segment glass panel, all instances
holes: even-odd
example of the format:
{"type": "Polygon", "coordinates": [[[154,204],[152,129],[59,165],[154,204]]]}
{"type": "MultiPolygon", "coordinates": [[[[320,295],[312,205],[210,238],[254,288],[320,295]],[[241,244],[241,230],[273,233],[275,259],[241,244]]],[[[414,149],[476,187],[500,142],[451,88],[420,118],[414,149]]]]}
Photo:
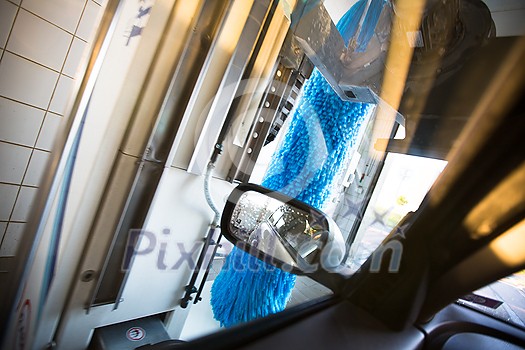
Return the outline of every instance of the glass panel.
{"type": "Polygon", "coordinates": [[[408,212],[417,210],[427,192],[447,164],[446,161],[394,153],[389,153],[376,183],[366,183],[368,160],[364,159],[356,172],[360,180],[354,182],[341,196],[335,219],[347,240],[350,249],[346,264],[355,272],[361,265],[408,212]],[[365,186],[373,190],[368,205],[360,198],[361,193],[366,190],[365,186]],[[360,224],[356,228],[356,222],[360,224]]]}
{"type": "Polygon", "coordinates": [[[459,304],[475,309],[493,317],[525,329],[525,270],[504,278],[478,290],[471,294],[459,300],[458,303],[459,304]]]}
{"type": "Polygon", "coordinates": [[[297,276],[297,277],[294,289],[292,291],[291,296],[286,306],[287,309],[294,306],[299,305],[305,302],[333,294],[333,292],[329,289],[310,278],[306,276],[297,276]]]}

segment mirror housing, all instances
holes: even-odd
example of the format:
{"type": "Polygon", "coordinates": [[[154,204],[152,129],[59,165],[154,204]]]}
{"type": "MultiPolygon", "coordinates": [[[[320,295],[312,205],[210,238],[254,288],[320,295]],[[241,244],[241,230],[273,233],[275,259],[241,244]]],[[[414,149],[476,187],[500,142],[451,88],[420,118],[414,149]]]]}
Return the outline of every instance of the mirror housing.
{"type": "Polygon", "coordinates": [[[321,211],[282,193],[254,184],[244,183],[234,189],[228,198],[221,219],[221,229],[224,236],[239,248],[264,261],[285,271],[301,275],[315,273],[320,270],[331,272],[338,272],[346,252],[345,242],[338,227],[334,221],[321,211]]]}

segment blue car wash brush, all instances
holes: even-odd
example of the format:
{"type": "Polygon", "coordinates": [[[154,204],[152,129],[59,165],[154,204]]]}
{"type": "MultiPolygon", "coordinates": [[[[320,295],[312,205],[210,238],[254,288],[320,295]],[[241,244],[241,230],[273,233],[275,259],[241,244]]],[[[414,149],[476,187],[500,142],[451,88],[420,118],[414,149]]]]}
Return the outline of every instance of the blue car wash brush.
{"type": "MultiPolygon", "coordinates": [[[[372,104],[344,101],[336,94],[318,70],[315,69],[310,79],[305,83],[303,95],[293,115],[283,140],[273,155],[269,167],[261,185],[296,198],[320,210],[327,204],[349,160],[351,148],[354,144],[363,121],[373,109],[372,104]]],[[[221,271],[214,281],[211,292],[211,303],[215,319],[219,321],[222,326],[229,327],[284,310],[295,284],[296,276],[266,263],[235,247],[227,258],[221,271]]],[[[374,31],[375,25],[385,3],[385,0],[371,0],[361,30],[357,33],[362,16],[367,6],[367,0],[361,0],[348,11],[336,25],[348,46],[348,41],[357,34],[355,51],[364,50],[374,31]]]]}

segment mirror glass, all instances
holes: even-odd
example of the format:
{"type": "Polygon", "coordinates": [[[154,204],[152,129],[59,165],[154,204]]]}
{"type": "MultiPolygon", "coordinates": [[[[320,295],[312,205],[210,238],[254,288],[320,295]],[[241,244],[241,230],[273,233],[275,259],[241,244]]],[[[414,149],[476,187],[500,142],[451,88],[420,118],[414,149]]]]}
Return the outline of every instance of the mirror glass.
{"type": "Polygon", "coordinates": [[[234,208],[230,222],[230,232],[240,241],[246,243],[252,248],[283,262],[295,267],[302,262],[312,265],[318,258],[319,253],[326,242],[328,236],[327,225],[323,217],[317,217],[313,212],[307,212],[276,199],[254,191],[247,191],[241,195],[234,208]]]}

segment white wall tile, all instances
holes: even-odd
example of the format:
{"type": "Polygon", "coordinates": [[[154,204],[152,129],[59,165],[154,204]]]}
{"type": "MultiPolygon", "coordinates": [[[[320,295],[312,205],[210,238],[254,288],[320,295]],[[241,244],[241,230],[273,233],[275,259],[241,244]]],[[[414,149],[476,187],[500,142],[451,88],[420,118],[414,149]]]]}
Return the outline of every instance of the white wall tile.
{"type": "Polygon", "coordinates": [[[35,150],[29,162],[29,165],[22,184],[30,186],[39,186],[43,175],[47,171],[48,160],[50,156],[50,153],[45,151],[35,150]]]}
{"type": "Polygon", "coordinates": [[[6,141],[32,147],[34,146],[44,117],[45,112],[43,110],[32,107],[0,97],[0,141],[6,141]]]}
{"type": "Polygon", "coordinates": [[[4,48],[10,31],[12,27],[18,7],[11,3],[6,0],[0,0],[0,47],[4,48]]]}
{"type": "Polygon", "coordinates": [[[85,50],[88,45],[83,41],[77,38],[74,38],[73,42],[68,55],[67,54],[66,62],[63,69],[62,73],[74,78],[76,74],[78,67],[85,50]]]}
{"type": "Polygon", "coordinates": [[[525,35],[525,9],[521,9],[519,10],[496,12],[492,13],[492,17],[495,23],[496,27],[496,37],[517,36],[521,36],[525,35]]]}
{"type": "Polygon", "coordinates": [[[11,216],[11,221],[16,221],[27,222],[29,218],[30,211],[32,207],[35,197],[38,191],[38,188],[22,186],[15,204],[13,212],[11,216]]]}
{"type": "Polygon", "coordinates": [[[0,168],[0,182],[5,182],[9,183],[20,184],[28,163],[31,152],[30,148],[10,144],[2,142],[0,142],[0,158],[2,161],[0,168]]]}
{"type": "Polygon", "coordinates": [[[21,241],[25,224],[23,223],[9,223],[3,239],[2,244],[0,248],[0,256],[4,257],[9,256],[14,256],[18,247],[20,241],[21,241]]]}
{"type": "Polygon", "coordinates": [[[87,0],[24,0],[22,7],[31,11],[62,28],[72,33],[74,33],[80,19],[81,13],[87,0]]]}
{"type": "Polygon", "coordinates": [[[53,95],[49,110],[57,114],[64,115],[65,111],[73,85],[74,80],[64,75],[60,75],[57,86],[53,95]]]}
{"type": "Polygon", "coordinates": [[[61,29],[24,10],[20,10],[7,45],[7,50],[15,53],[58,71],[60,71],[64,63],[70,45],[72,41],[73,35],[68,33],[61,29]]]}
{"type": "Polygon", "coordinates": [[[47,113],[39,136],[35,147],[44,150],[51,151],[54,144],[55,138],[57,133],[60,129],[63,119],[61,116],[51,113],[47,113]]]}
{"type": "Polygon", "coordinates": [[[17,56],[6,51],[0,64],[0,96],[4,96],[42,108],[47,109],[55,85],[58,79],[59,74],[39,65],[17,56]]]}
{"type": "Polygon", "coordinates": [[[8,221],[15,203],[16,197],[20,186],[4,184],[0,184],[0,221],[8,221]]]}
{"type": "Polygon", "coordinates": [[[57,131],[61,128],[63,118],[58,114],[63,114],[73,86],[73,80],[66,76],[74,77],[83,54],[87,46],[85,42],[72,36],[76,31],[82,40],[90,40],[100,15],[101,5],[105,4],[106,0],[0,0],[0,89],[0,238],[3,242],[0,248],[0,256],[14,256],[24,228],[24,224],[16,221],[28,221],[30,210],[49,159],[51,153],[29,148],[33,146],[46,150],[51,150],[57,131]],[[64,75],[60,77],[60,69],[64,75]],[[50,112],[43,112],[49,108],[50,112]]]}
{"type": "Polygon", "coordinates": [[[98,19],[99,13],[101,10],[101,6],[98,4],[90,0],[88,0],[86,7],[83,14],[78,28],[76,34],[78,37],[88,42],[91,42],[92,36],[96,28],[95,24],[98,19]]]}

